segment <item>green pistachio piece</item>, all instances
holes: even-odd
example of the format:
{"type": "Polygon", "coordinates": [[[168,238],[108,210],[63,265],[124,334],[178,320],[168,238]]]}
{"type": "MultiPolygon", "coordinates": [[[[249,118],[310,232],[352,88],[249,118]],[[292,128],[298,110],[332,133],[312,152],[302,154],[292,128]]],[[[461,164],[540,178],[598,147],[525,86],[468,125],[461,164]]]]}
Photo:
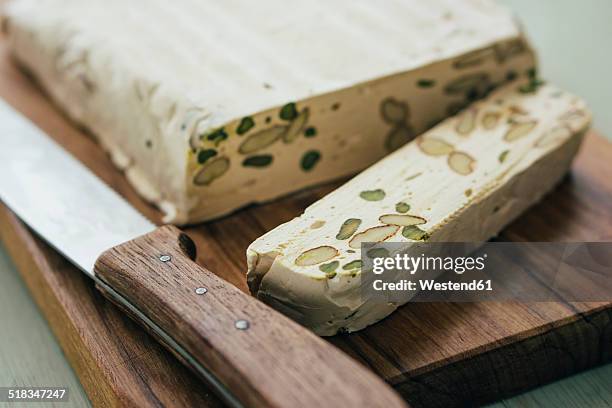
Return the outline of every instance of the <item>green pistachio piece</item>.
{"type": "Polygon", "coordinates": [[[346,264],[342,267],[343,270],[347,270],[360,269],[362,266],[362,261],[360,260],[354,260],[356,261],[352,261],[346,264]]]}
{"type": "Polygon", "coordinates": [[[251,156],[245,159],[242,163],[243,166],[248,167],[265,167],[271,164],[273,160],[273,156],[269,155],[265,154],[267,155],[263,155],[251,156]]]}
{"type": "Polygon", "coordinates": [[[528,69],[527,69],[526,73],[528,78],[532,79],[536,79],[538,75],[536,67],[532,67],[528,69]]]}
{"type": "Polygon", "coordinates": [[[430,236],[424,231],[418,227],[414,225],[410,226],[407,226],[402,229],[402,235],[406,238],[411,239],[409,240],[423,241],[427,240],[430,236]]]}
{"type": "Polygon", "coordinates": [[[359,195],[361,198],[367,201],[379,201],[383,200],[386,194],[385,194],[384,190],[380,189],[376,189],[374,190],[370,190],[362,191],[359,195]]]}
{"type": "Polygon", "coordinates": [[[229,169],[230,163],[229,159],[225,157],[220,157],[213,160],[204,165],[194,177],[194,184],[199,185],[207,185],[211,184],[214,180],[222,176],[229,169]]]}
{"type": "Polygon", "coordinates": [[[421,79],[417,81],[417,86],[423,88],[430,88],[434,86],[435,86],[435,80],[429,79],[421,79]]]}
{"type": "Polygon", "coordinates": [[[199,151],[197,156],[197,160],[199,164],[203,164],[209,159],[217,155],[217,151],[213,149],[208,149],[199,151]]]}
{"type": "Polygon", "coordinates": [[[296,106],[297,105],[293,102],[287,104],[282,107],[279,113],[279,117],[284,120],[290,121],[294,119],[298,116],[298,112],[296,106]]]}
{"type": "Polygon", "coordinates": [[[533,79],[527,84],[523,85],[519,87],[519,92],[524,94],[535,93],[539,88],[541,86],[545,84],[545,82],[539,79],[533,79]]]}
{"type": "Polygon", "coordinates": [[[336,276],[336,269],[337,269],[339,265],[339,261],[332,261],[332,262],[320,265],[319,270],[327,274],[328,278],[332,278],[336,276]]]}
{"type": "Polygon", "coordinates": [[[254,120],[250,117],[244,117],[241,121],[236,130],[236,134],[242,135],[249,131],[249,130],[255,126],[255,124],[254,120]]]}
{"type": "Polygon", "coordinates": [[[505,150],[499,155],[498,159],[500,163],[503,163],[506,159],[509,152],[509,150],[505,150]]]}
{"type": "Polygon", "coordinates": [[[342,224],[338,233],[335,238],[339,240],[344,240],[348,239],[356,232],[362,221],[359,219],[353,218],[349,218],[342,224]]]}
{"type": "Polygon", "coordinates": [[[219,128],[206,136],[206,139],[210,141],[214,142],[215,146],[218,146],[220,143],[228,138],[228,135],[223,128],[219,128]]]}
{"type": "Polygon", "coordinates": [[[538,92],[537,91],[541,85],[542,86],[545,82],[538,77],[537,69],[534,67],[527,70],[526,74],[529,79],[528,83],[519,87],[519,92],[525,94],[538,92]]]}
{"type": "Polygon", "coordinates": [[[321,157],[321,155],[318,151],[314,150],[313,150],[306,152],[303,156],[301,160],[301,166],[304,171],[310,171],[317,164],[321,157]]]}
{"type": "Polygon", "coordinates": [[[309,126],[311,127],[306,128],[304,133],[305,137],[311,138],[317,135],[317,131],[315,127],[309,126]]]}
{"type": "Polygon", "coordinates": [[[409,211],[411,207],[410,206],[410,205],[404,202],[398,202],[395,207],[396,211],[399,213],[405,213],[409,211]]]}

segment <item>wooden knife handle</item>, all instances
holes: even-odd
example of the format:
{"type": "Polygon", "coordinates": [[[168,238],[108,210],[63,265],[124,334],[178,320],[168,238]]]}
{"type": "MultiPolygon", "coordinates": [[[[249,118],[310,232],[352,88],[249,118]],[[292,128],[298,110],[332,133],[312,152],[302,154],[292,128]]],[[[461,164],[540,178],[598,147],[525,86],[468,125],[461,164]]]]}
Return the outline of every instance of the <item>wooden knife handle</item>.
{"type": "Polygon", "coordinates": [[[230,404],[258,407],[406,407],[404,401],[381,379],[326,341],[195,263],[196,248],[190,238],[174,226],[163,226],[148,234],[108,250],[100,256],[94,267],[99,289],[151,332],[186,364],[212,384],[230,404]]]}

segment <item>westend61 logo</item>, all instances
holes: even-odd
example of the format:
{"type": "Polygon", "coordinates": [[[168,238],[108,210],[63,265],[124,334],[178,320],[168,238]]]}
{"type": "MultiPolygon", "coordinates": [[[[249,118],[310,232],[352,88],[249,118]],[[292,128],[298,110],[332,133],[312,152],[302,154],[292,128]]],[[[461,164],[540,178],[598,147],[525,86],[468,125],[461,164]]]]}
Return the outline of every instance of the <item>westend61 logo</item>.
{"type": "Polygon", "coordinates": [[[362,267],[360,277],[361,294],[364,300],[401,304],[411,301],[422,302],[539,301],[597,302],[612,301],[612,242],[582,242],[566,243],[544,242],[512,242],[491,241],[484,243],[461,242],[401,243],[388,242],[378,243],[362,243],[361,254],[362,267]]]}
{"type": "Polygon", "coordinates": [[[379,257],[372,259],[373,269],[373,273],[379,275],[390,270],[400,270],[413,275],[418,271],[424,271],[453,272],[457,274],[462,274],[468,271],[481,271],[485,269],[485,262],[487,255],[459,257],[427,256],[424,253],[417,257],[406,254],[398,254],[393,257],[379,257]]]}

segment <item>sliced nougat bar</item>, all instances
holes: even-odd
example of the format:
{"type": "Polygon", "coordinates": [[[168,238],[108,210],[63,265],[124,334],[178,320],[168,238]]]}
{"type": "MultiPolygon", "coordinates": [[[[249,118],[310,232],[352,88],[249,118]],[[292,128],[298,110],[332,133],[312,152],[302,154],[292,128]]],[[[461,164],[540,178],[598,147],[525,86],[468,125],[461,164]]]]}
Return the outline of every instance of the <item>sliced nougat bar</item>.
{"type": "MultiPolygon", "coordinates": [[[[484,101],[473,104],[456,116],[448,119],[374,165],[341,187],[307,208],[301,216],[281,225],[252,243],[248,249],[248,282],[253,294],[321,335],[332,335],[341,330],[355,331],[374,323],[394,311],[400,305],[370,301],[360,290],[360,243],[365,242],[417,242],[427,240],[433,242],[483,242],[492,237],[555,186],[567,171],[590,121],[590,114],[580,99],[549,85],[542,86],[536,78],[527,83],[513,83],[492,94],[484,101]]],[[[409,291],[403,303],[409,301],[409,291]]]]}
{"type": "Polygon", "coordinates": [[[452,114],[507,79],[522,75],[535,66],[534,56],[508,9],[486,0],[389,0],[379,4],[366,0],[309,1],[263,0],[243,2],[208,0],[14,0],[9,2],[4,23],[15,57],[32,72],[49,93],[71,117],[91,130],[141,195],[165,210],[167,222],[188,223],[217,217],[249,203],[269,200],[305,187],[355,173],[409,141],[436,122],[452,114]]]}

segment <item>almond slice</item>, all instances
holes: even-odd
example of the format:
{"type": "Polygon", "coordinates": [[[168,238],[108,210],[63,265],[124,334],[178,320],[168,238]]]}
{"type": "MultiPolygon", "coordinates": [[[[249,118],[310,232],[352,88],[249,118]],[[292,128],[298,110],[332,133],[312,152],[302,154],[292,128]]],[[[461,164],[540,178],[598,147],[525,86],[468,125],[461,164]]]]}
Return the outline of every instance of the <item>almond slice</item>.
{"type": "Polygon", "coordinates": [[[476,127],[476,123],[477,111],[474,109],[470,109],[465,112],[459,116],[458,122],[455,129],[459,135],[465,136],[469,135],[476,127]]]}
{"type": "Polygon", "coordinates": [[[385,225],[383,226],[378,226],[370,228],[362,232],[355,235],[349,242],[349,246],[352,248],[359,249],[362,242],[381,242],[386,240],[390,238],[396,234],[400,227],[393,225],[385,225]]]}
{"type": "Polygon", "coordinates": [[[353,218],[349,218],[342,224],[338,233],[336,236],[336,239],[341,240],[345,240],[351,237],[357,230],[361,223],[360,219],[353,218]]]}
{"type": "Polygon", "coordinates": [[[499,112],[489,112],[485,113],[482,119],[482,125],[484,129],[489,130],[490,130],[496,127],[496,126],[499,122],[501,115],[499,112]]]}
{"type": "Polygon", "coordinates": [[[448,160],[448,164],[451,169],[457,173],[463,175],[467,175],[471,173],[475,170],[476,162],[471,156],[466,153],[462,152],[454,152],[449,155],[448,160]]]}
{"type": "Polygon", "coordinates": [[[299,266],[310,266],[325,262],[339,255],[339,251],[335,248],[330,246],[322,246],[307,250],[301,253],[296,259],[294,263],[299,266]]]}
{"type": "Polygon", "coordinates": [[[212,183],[216,179],[220,177],[227,172],[230,166],[230,162],[228,158],[224,157],[220,157],[212,161],[207,162],[201,170],[195,175],[194,180],[194,184],[201,186],[206,186],[212,183]]]}
{"type": "Polygon", "coordinates": [[[533,120],[535,121],[519,122],[515,123],[511,125],[511,126],[504,136],[504,140],[508,142],[512,142],[524,137],[532,131],[537,125],[537,121],[533,120]]]}
{"type": "Polygon", "coordinates": [[[273,144],[284,135],[288,128],[287,126],[281,125],[276,125],[252,134],[240,145],[239,150],[240,154],[249,154],[267,147],[273,144]]]}
{"type": "Polygon", "coordinates": [[[425,224],[427,221],[421,217],[408,214],[386,214],[379,217],[379,221],[384,224],[391,225],[401,226],[405,226],[425,224]]]}
{"type": "Polygon", "coordinates": [[[428,155],[435,156],[442,156],[451,153],[454,149],[452,145],[448,143],[441,139],[433,137],[426,138],[421,138],[418,143],[419,146],[422,152],[428,155]]]}

